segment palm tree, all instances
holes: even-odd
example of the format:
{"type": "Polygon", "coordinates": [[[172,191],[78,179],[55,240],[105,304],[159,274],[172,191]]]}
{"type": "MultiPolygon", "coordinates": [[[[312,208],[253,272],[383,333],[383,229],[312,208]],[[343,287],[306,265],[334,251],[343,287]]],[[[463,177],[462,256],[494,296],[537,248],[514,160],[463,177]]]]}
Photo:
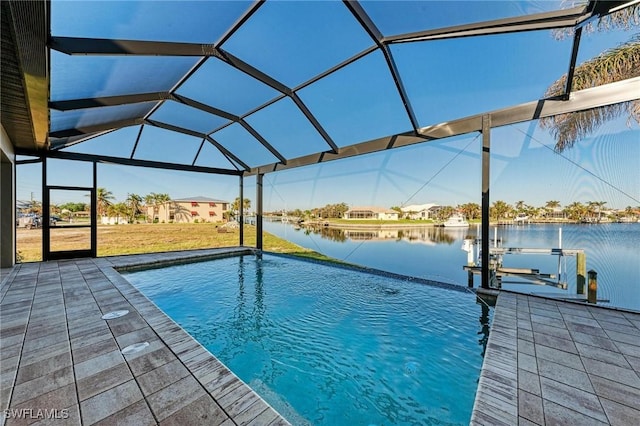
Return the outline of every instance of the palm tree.
{"type": "Polygon", "coordinates": [[[349,207],[347,203],[343,202],[340,203],[335,205],[336,215],[336,217],[340,218],[344,217],[344,215],[349,209],[349,207]]]}
{"type": "Polygon", "coordinates": [[[116,218],[115,224],[119,224],[120,217],[126,217],[130,210],[126,203],[120,202],[121,203],[110,204],[107,208],[107,213],[111,216],[116,218]]]}
{"type": "Polygon", "coordinates": [[[540,217],[542,209],[537,207],[527,205],[525,211],[525,212],[528,216],[536,219],[540,217]]]}
{"type": "MultiPolygon", "coordinates": [[[[621,116],[628,116],[628,122],[635,121],[640,123],[640,99],[626,102],[594,108],[587,110],[547,117],[540,119],[540,126],[549,130],[556,140],[555,150],[560,153],[567,148],[571,147],[579,140],[590,134],[605,122],[621,116]]],[[[572,90],[579,90],[640,76],[640,35],[636,34],[629,41],[602,53],[598,56],[579,65],[575,69],[572,85],[572,90]]],[[[587,26],[586,31],[605,30],[617,27],[628,29],[629,27],[640,24],[640,4],[636,4],[617,12],[601,17],[596,28],[587,26]]],[[[545,97],[554,97],[564,93],[567,77],[566,73],[550,86],[545,93],[545,97]]]]}
{"type": "Polygon", "coordinates": [[[556,200],[550,200],[545,203],[544,209],[543,207],[545,216],[547,216],[557,208],[560,206],[560,202],[556,200]]]}
{"type": "Polygon", "coordinates": [[[491,210],[490,216],[494,216],[498,220],[502,218],[507,216],[508,213],[512,210],[512,206],[501,200],[497,200],[499,201],[494,202],[490,208],[490,212],[491,210]]]}
{"type": "Polygon", "coordinates": [[[587,216],[589,210],[588,207],[579,202],[574,202],[565,208],[565,212],[568,218],[574,220],[579,221],[583,219],[587,216]]]}
{"type": "Polygon", "coordinates": [[[560,206],[560,202],[556,200],[550,200],[545,203],[545,209],[549,209],[552,210],[560,206]]]}
{"type": "Polygon", "coordinates": [[[591,215],[595,216],[596,211],[598,215],[598,222],[600,222],[601,218],[602,209],[607,202],[605,201],[590,201],[592,202],[588,202],[588,209],[591,215]]]}
{"type": "Polygon", "coordinates": [[[475,219],[479,217],[481,212],[481,206],[476,203],[465,203],[465,204],[458,206],[458,210],[460,210],[465,217],[469,219],[475,219]]]}
{"type": "Polygon", "coordinates": [[[131,193],[133,194],[128,194],[126,201],[129,209],[129,214],[130,222],[133,222],[138,214],[140,213],[141,205],[142,201],[143,201],[141,196],[131,193]]]}
{"type": "Polygon", "coordinates": [[[166,193],[161,193],[159,194],[155,194],[155,200],[156,204],[161,205],[165,205],[164,213],[165,219],[164,217],[164,222],[168,222],[168,213],[169,213],[171,197],[166,193]]]}
{"type": "Polygon", "coordinates": [[[633,207],[631,206],[627,206],[625,209],[625,216],[630,217],[632,217],[634,215],[635,211],[633,207]]]}
{"type": "Polygon", "coordinates": [[[454,207],[450,206],[442,206],[438,211],[437,215],[438,219],[442,220],[446,220],[454,214],[456,213],[456,209],[454,207]]]}
{"type": "Polygon", "coordinates": [[[157,211],[156,198],[156,194],[152,192],[152,193],[148,194],[144,197],[145,207],[145,216],[147,223],[148,221],[148,207],[154,206],[153,207],[153,216],[152,221],[154,217],[155,219],[155,215],[157,211]]]}
{"type": "Polygon", "coordinates": [[[112,192],[107,190],[101,187],[97,189],[96,197],[97,205],[97,215],[102,216],[106,214],[109,206],[113,203],[110,201],[114,199],[112,192]]]}
{"type": "MultiPolygon", "coordinates": [[[[248,212],[251,206],[251,200],[247,198],[244,198],[242,208],[244,212],[248,212]]],[[[236,197],[236,198],[233,203],[232,208],[236,212],[240,210],[240,197],[236,197]]]]}

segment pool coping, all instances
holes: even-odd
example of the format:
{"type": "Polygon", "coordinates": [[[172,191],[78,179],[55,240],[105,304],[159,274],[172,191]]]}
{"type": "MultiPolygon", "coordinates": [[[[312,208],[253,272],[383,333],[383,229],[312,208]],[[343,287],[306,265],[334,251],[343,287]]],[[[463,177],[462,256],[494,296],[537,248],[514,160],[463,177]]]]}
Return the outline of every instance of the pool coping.
{"type": "Polygon", "coordinates": [[[262,253],[278,257],[282,257],[318,264],[330,266],[338,268],[356,271],[384,277],[412,282],[464,293],[476,293],[475,289],[456,284],[449,283],[423,278],[395,273],[360,265],[354,264],[335,262],[321,259],[317,259],[299,256],[291,254],[266,251],[262,251],[262,253]]]}

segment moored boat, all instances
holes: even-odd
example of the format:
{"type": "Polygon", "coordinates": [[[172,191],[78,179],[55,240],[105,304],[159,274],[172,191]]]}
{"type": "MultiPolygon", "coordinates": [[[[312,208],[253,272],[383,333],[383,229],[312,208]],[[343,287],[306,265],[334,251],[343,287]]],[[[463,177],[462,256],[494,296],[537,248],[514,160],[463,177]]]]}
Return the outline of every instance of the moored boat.
{"type": "Polygon", "coordinates": [[[444,227],[451,228],[457,227],[458,228],[465,227],[469,227],[469,223],[462,215],[458,214],[454,214],[446,221],[443,224],[444,227]]]}

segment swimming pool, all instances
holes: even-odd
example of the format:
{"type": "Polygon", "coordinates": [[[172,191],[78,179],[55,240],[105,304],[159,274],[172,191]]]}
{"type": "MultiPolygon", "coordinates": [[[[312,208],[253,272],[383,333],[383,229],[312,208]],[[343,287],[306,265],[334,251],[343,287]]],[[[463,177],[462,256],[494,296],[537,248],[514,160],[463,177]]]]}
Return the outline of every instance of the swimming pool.
{"type": "Polygon", "coordinates": [[[488,331],[489,308],[477,303],[473,294],[360,271],[266,254],[262,256],[247,255],[128,273],[126,278],[219,359],[294,425],[362,425],[469,424],[488,331]]]}

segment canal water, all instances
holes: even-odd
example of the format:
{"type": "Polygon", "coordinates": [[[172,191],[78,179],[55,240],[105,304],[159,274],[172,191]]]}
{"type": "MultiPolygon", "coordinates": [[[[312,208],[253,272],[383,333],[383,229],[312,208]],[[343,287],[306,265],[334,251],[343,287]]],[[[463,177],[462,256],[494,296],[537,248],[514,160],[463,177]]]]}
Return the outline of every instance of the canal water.
{"type": "MultiPolygon", "coordinates": [[[[480,237],[480,229],[475,226],[463,229],[453,229],[437,227],[426,227],[403,229],[312,229],[295,227],[287,223],[264,221],[264,230],[302,246],[348,262],[391,272],[467,286],[467,272],[462,269],[467,261],[467,252],[462,250],[464,239],[480,237]]],[[[498,241],[504,247],[533,248],[553,248],[582,249],[586,254],[587,270],[596,270],[598,279],[598,294],[599,304],[640,311],[640,223],[611,223],[605,224],[532,224],[501,226],[497,228],[498,241]]],[[[502,288],[535,294],[548,293],[571,296],[576,295],[576,257],[565,256],[561,259],[555,255],[504,255],[503,263],[504,267],[539,269],[541,273],[559,275],[569,285],[566,291],[551,286],[533,285],[517,279],[505,278],[502,288]]],[[[476,276],[474,285],[479,286],[480,278],[476,276]]],[[[490,234],[493,239],[495,230],[492,226],[490,234]]]]}

